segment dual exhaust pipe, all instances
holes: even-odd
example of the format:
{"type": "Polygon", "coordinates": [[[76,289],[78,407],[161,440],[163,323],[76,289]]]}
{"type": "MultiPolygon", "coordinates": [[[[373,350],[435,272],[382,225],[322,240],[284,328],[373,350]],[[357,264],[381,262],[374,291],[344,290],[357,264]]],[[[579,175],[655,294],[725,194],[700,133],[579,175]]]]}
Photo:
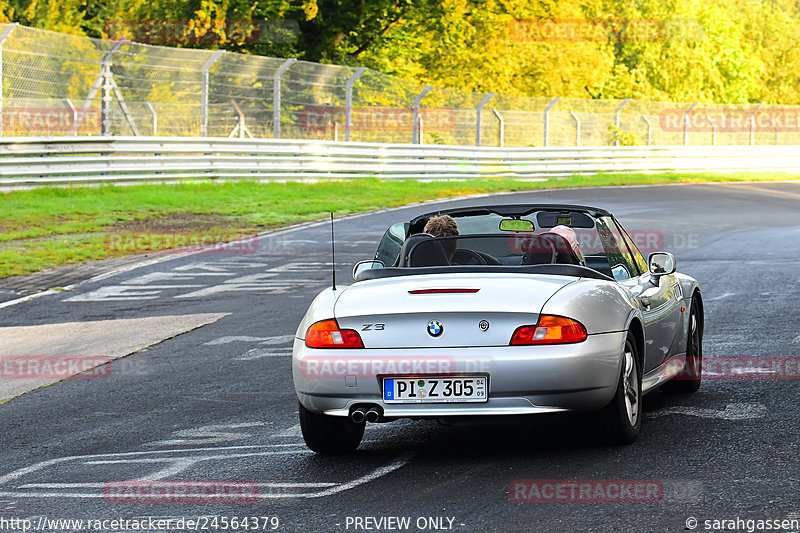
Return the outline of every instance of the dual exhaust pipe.
{"type": "Polygon", "coordinates": [[[372,423],[377,422],[381,418],[382,414],[380,410],[376,407],[358,407],[351,412],[350,417],[351,421],[358,424],[363,423],[365,420],[372,423]]]}

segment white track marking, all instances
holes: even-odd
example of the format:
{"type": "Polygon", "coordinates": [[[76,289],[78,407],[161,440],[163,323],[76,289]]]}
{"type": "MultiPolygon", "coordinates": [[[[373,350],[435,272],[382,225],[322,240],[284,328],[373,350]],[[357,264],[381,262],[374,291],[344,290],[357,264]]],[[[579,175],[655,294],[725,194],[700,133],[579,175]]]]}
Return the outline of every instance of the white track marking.
{"type": "Polygon", "coordinates": [[[219,345],[237,342],[256,342],[265,341],[271,337],[236,336],[225,336],[203,343],[204,346],[213,345],[219,345]]]}
{"type": "MultiPolygon", "coordinates": [[[[14,487],[7,486],[27,475],[57,467],[56,475],[69,470],[69,464],[88,468],[99,465],[129,465],[139,472],[142,465],[168,462],[175,473],[183,472],[186,467],[201,462],[216,464],[226,461],[237,463],[243,458],[302,456],[314,455],[311,451],[298,444],[276,444],[272,445],[258,445],[196,448],[190,451],[202,453],[195,455],[185,455],[191,450],[162,450],[147,452],[129,452],[63,457],[41,462],[15,471],[0,477],[0,485],[7,490],[0,492],[0,497],[19,498],[54,498],[99,499],[104,497],[105,482],[46,482],[24,483],[14,487]],[[176,451],[184,455],[175,456],[176,451]]],[[[274,480],[253,482],[259,487],[267,490],[256,495],[257,499],[296,498],[318,498],[340,493],[370,482],[397,470],[409,462],[412,455],[408,454],[393,461],[387,465],[372,470],[363,475],[345,482],[323,481],[307,481],[299,482],[274,480]]],[[[168,481],[162,476],[156,476],[165,469],[135,481],[168,481]]]]}
{"type": "Polygon", "coordinates": [[[646,418],[655,418],[661,416],[676,414],[681,415],[685,415],[711,419],[734,420],[741,420],[763,418],[766,416],[767,410],[763,404],[728,404],[724,410],[720,410],[682,406],[678,406],[663,408],[646,414],[646,418]]]}
{"type": "Polygon", "coordinates": [[[252,349],[233,359],[243,361],[272,357],[290,357],[292,353],[289,348],[287,351],[278,351],[259,349],[252,349]]]}
{"type": "Polygon", "coordinates": [[[264,426],[265,422],[249,422],[223,425],[208,425],[200,427],[182,430],[173,433],[175,438],[148,443],[144,446],[169,446],[192,445],[204,445],[222,443],[227,443],[231,441],[240,440],[252,437],[252,433],[241,431],[230,431],[243,428],[258,427],[264,426]]]}
{"type": "Polygon", "coordinates": [[[712,298],[704,299],[707,302],[717,301],[726,298],[733,296],[735,296],[735,293],[723,293],[722,295],[716,296],[712,298]]]}
{"type": "Polygon", "coordinates": [[[299,424],[290,427],[281,432],[276,434],[275,437],[301,437],[302,435],[301,428],[299,424]]]}
{"type": "Polygon", "coordinates": [[[343,483],[339,485],[317,493],[305,495],[306,497],[313,498],[329,496],[335,494],[346,491],[379,478],[384,476],[408,464],[411,458],[411,454],[407,454],[388,465],[377,469],[373,472],[349,482],[343,483]]]}

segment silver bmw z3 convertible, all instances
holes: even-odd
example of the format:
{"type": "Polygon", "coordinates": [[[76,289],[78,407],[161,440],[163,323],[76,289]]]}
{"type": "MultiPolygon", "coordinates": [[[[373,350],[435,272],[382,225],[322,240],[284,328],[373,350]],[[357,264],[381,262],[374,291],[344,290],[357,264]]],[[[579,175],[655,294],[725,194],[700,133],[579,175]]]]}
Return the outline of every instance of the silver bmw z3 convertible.
{"type": "Polygon", "coordinates": [[[367,422],[386,422],[402,418],[434,418],[595,411],[610,440],[622,444],[636,441],[642,424],[642,395],[657,389],[692,393],[701,385],[703,308],[699,282],[676,271],[676,259],[668,252],[654,252],[645,260],[637,245],[613,215],[603,209],[572,205],[495,205],[436,211],[390,227],[380,241],[374,259],[355,264],[352,285],[325,289],[314,300],[298,328],[293,348],[292,366],[302,432],[308,447],[319,453],[344,453],[358,448],[367,422]]]}

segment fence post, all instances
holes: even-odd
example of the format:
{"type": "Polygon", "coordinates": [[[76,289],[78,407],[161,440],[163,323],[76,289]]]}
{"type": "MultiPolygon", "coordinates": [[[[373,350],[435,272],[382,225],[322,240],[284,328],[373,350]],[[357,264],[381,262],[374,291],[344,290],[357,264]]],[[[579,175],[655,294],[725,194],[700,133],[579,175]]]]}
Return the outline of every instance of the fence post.
{"type": "Polygon", "coordinates": [[[775,126],[771,117],[768,117],[768,121],[773,130],[774,134],[774,144],[777,146],[779,144],[778,139],[778,128],[775,126]]]}
{"type": "Polygon", "coordinates": [[[481,134],[482,110],[484,106],[496,93],[494,92],[490,92],[483,97],[478,104],[476,110],[476,146],[481,146],[481,134]]]}
{"type": "MultiPolygon", "coordinates": [[[[88,109],[98,90],[103,89],[104,93],[111,88],[110,75],[111,58],[127,41],[120,40],[114,44],[110,50],[103,56],[101,70],[86,98],[80,108],[77,119],[71,128],[70,135],[76,135],[80,125],[84,118],[88,109]],[[108,72],[105,68],[108,67],[108,72]]],[[[101,132],[105,132],[105,118],[101,113],[101,132]]],[[[101,101],[101,106],[104,105],[101,101]]]]}
{"type": "Polygon", "coordinates": [[[145,101],[144,103],[146,107],[152,115],[152,136],[157,136],[157,125],[158,127],[157,118],[157,114],[155,110],[149,101],[145,101]]]}
{"type": "Polygon", "coordinates": [[[113,54],[120,49],[125,42],[119,41],[112,46],[111,50],[105,54],[102,60],[101,75],[102,79],[100,88],[101,92],[101,135],[109,135],[111,130],[111,104],[112,98],[111,93],[113,89],[112,71],[111,70],[112,66],[113,54]]]}
{"type": "Polygon", "coordinates": [[[706,119],[709,124],[711,125],[712,129],[712,146],[716,146],[717,138],[717,127],[715,123],[711,119],[708,115],[706,115],[706,119]]]}
{"type": "Polygon", "coordinates": [[[13,24],[8,24],[0,34],[0,135],[4,135],[3,129],[4,125],[4,116],[3,112],[4,106],[4,100],[3,95],[4,91],[3,76],[3,45],[6,39],[19,24],[20,23],[11,23],[13,24]]]}
{"type": "MultiPolygon", "coordinates": [[[[614,115],[614,126],[617,131],[620,127],[620,113],[623,108],[630,102],[630,98],[625,98],[622,102],[615,110],[614,115]]],[[[619,141],[618,136],[615,130],[615,138],[614,145],[617,146],[619,145],[619,141]]]]}
{"type": "Polygon", "coordinates": [[[504,147],[504,122],[503,118],[500,114],[496,109],[491,109],[496,118],[498,119],[499,125],[498,137],[499,147],[504,147]]]}
{"type": "Polygon", "coordinates": [[[760,102],[753,110],[750,114],[749,121],[750,119],[750,145],[755,145],[755,115],[758,110],[762,105],[760,102]]]}
{"type": "Polygon", "coordinates": [[[69,98],[63,98],[64,99],[62,101],[66,104],[70,111],[72,115],[72,121],[73,125],[76,122],[78,114],[77,110],[69,98]]]}
{"type": "MultiPolygon", "coordinates": [[[[354,83],[362,76],[367,69],[365,67],[361,67],[346,81],[346,93],[345,126],[345,141],[351,141],[352,112],[352,91],[354,83]]],[[[338,134],[336,139],[338,141],[338,134]]]]}
{"type": "Polygon", "coordinates": [[[433,88],[433,86],[426,86],[420,94],[414,99],[412,107],[412,144],[421,144],[421,118],[419,114],[419,106],[421,101],[433,88]]]}
{"type": "Polygon", "coordinates": [[[641,117],[646,124],[648,129],[647,138],[647,145],[650,146],[652,141],[652,125],[650,121],[645,114],[641,114],[641,117]]]}
{"type": "Polygon", "coordinates": [[[238,118],[237,120],[237,124],[232,131],[228,136],[229,138],[238,135],[239,138],[245,138],[245,136],[252,138],[252,135],[246,127],[245,118],[244,114],[238,105],[235,100],[231,99],[230,102],[238,118]]]}
{"type": "Polygon", "coordinates": [[[699,103],[695,102],[688,108],[684,114],[683,118],[684,126],[684,141],[683,143],[685,146],[688,145],[689,120],[689,115],[691,112],[699,103]]]}
{"type": "Polygon", "coordinates": [[[273,137],[277,139],[280,138],[281,102],[281,75],[298,59],[294,58],[289,58],[278,68],[274,75],[273,82],[273,137]]]}
{"type": "Polygon", "coordinates": [[[577,115],[574,111],[570,109],[569,112],[572,117],[576,123],[576,146],[579,147],[581,146],[581,121],[577,115]]]}
{"type": "Polygon", "coordinates": [[[201,71],[202,75],[201,98],[201,137],[208,137],[208,109],[210,68],[224,52],[224,50],[216,50],[213,54],[203,65],[201,71]]]}
{"type": "Polygon", "coordinates": [[[544,111],[543,132],[543,144],[546,148],[548,146],[549,132],[549,113],[551,108],[562,98],[556,97],[546,106],[544,111]]]}

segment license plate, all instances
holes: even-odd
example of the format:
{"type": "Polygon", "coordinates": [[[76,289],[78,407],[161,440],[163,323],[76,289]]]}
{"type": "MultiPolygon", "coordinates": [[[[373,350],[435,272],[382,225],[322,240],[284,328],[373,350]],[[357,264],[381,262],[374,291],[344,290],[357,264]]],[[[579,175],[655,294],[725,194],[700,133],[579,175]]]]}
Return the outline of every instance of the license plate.
{"type": "Polygon", "coordinates": [[[384,401],[388,403],[436,403],[459,402],[484,402],[488,400],[486,376],[456,376],[452,377],[442,377],[384,378],[383,383],[383,393],[384,401]]]}

